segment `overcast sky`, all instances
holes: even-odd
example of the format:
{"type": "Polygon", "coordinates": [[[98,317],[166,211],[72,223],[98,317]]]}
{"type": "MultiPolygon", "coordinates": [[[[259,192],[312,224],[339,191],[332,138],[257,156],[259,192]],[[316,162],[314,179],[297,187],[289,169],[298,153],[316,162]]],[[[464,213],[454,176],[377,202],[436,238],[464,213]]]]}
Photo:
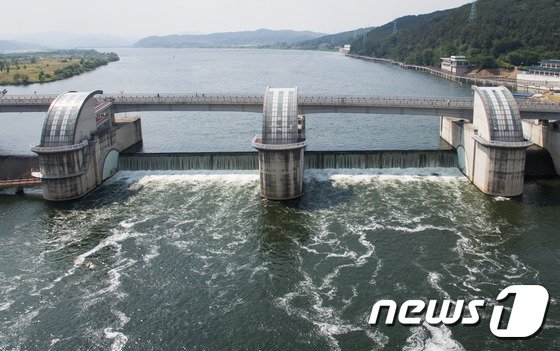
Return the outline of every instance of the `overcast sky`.
{"type": "Polygon", "coordinates": [[[207,33],[229,31],[253,30],[261,28],[307,30],[329,33],[334,33],[366,26],[378,26],[404,15],[426,13],[459,6],[471,2],[470,0],[276,0],[132,0],[8,0],[0,5],[1,18],[0,25],[1,36],[56,31],[85,34],[98,33],[138,37],[190,32],[207,33]]]}

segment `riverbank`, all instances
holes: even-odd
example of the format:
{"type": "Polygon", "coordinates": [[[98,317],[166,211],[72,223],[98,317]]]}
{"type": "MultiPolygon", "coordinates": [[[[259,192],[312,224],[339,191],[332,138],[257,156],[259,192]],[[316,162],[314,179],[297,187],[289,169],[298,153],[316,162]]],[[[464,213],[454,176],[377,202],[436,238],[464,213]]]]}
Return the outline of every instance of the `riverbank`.
{"type": "Polygon", "coordinates": [[[19,53],[15,54],[0,54],[0,85],[24,85],[36,83],[45,83],[65,79],[91,71],[97,68],[119,60],[117,53],[101,53],[94,50],[58,50],[50,52],[19,53]]]}
{"type": "Polygon", "coordinates": [[[405,69],[420,71],[442,78],[462,84],[472,84],[486,86],[498,86],[502,85],[512,89],[523,88],[524,86],[514,78],[509,78],[500,74],[496,75],[492,75],[490,70],[471,70],[473,74],[463,75],[455,75],[437,68],[425,66],[407,64],[405,63],[383,58],[378,58],[352,54],[346,54],[346,56],[359,59],[398,66],[399,67],[405,69]]]}

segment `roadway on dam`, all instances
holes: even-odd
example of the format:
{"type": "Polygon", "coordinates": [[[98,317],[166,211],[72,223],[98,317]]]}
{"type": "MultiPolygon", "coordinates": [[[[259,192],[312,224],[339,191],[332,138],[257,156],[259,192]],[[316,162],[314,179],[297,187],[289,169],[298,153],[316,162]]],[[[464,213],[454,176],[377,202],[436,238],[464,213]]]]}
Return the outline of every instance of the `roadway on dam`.
{"type": "MultiPolygon", "coordinates": [[[[339,113],[415,115],[420,116],[445,116],[471,120],[473,112],[473,98],[394,97],[366,96],[300,95],[298,99],[298,108],[300,114],[339,113]]],[[[119,113],[149,111],[225,111],[261,113],[263,108],[263,96],[258,94],[217,94],[194,93],[190,94],[106,94],[97,96],[99,113],[109,108],[114,113],[119,113]]],[[[46,112],[56,95],[10,95],[0,98],[0,112],[46,112]]],[[[537,119],[560,120],[560,104],[531,100],[517,100],[522,119],[537,119]]]]}

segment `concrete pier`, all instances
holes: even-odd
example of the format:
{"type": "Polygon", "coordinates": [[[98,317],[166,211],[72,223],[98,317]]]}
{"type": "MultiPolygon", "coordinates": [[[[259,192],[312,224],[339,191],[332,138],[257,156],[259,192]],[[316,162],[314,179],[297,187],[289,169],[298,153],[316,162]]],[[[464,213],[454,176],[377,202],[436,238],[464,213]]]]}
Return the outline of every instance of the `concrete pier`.
{"type": "Polygon", "coordinates": [[[524,137],[534,142],[534,144],[539,146],[548,151],[553,161],[556,173],[560,175],[560,124],[557,122],[542,121],[536,120],[532,121],[528,120],[523,122],[524,137]]]}
{"type": "Polygon", "coordinates": [[[104,93],[100,91],[95,91],[90,93],[78,92],[67,92],[60,95],[53,101],[47,113],[44,124],[40,144],[32,149],[39,157],[39,165],[40,171],[32,174],[41,179],[44,199],[52,201],[62,201],[75,199],[81,197],[97,187],[117,172],[119,153],[142,140],[140,119],[116,120],[108,107],[98,105],[93,96],[104,93]]]}
{"type": "Polygon", "coordinates": [[[522,194],[523,190],[526,156],[526,150],[533,142],[524,140],[521,117],[516,103],[510,91],[504,87],[481,88],[473,86],[475,92],[473,122],[469,123],[461,120],[446,117],[442,117],[440,132],[441,137],[457,149],[459,169],[482,191],[487,194],[497,196],[517,196],[522,194]]]}
{"type": "Polygon", "coordinates": [[[272,88],[267,89],[264,98],[262,133],[262,137],[255,137],[251,145],[259,151],[260,193],[262,197],[273,200],[289,200],[302,196],[304,164],[304,149],[306,145],[304,116],[298,117],[298,87],[286,89],[272,88]]]}

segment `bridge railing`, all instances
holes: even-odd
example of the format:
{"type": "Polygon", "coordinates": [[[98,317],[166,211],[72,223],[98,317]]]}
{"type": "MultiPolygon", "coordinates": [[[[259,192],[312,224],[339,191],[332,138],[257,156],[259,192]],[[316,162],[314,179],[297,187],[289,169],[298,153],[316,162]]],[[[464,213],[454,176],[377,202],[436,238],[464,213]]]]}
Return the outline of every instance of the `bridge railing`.
{"type": "MultiPolygon", "coordinates": [[[[298,99],[299,104],[305,106],[349,106],[410,108],[459,109],[463,110],[472,109],[473,99],[469,97],[452,98],[446,97],[401,97],[321,95],[300,95],[298,99]]],[[[257,94],[224,94],[210,93],[170,94],[166,93],[154,94],[143,93],[139,94],[106,94],[97,96],[98,104],[110,103],[119,105],[136,104],[150,105],[181,104],[230,105],[234,104],[243,105],[263,105],[263,95],[257,94]]],[[[55,99],[57,95],[13,95],[0,97],[0,106],[22,105],[23,106],[48,105],[55,99]]],[[[522,112],[537,112],[560,113],[560,105],[546,101],[525,99],[526,100],[516,100],[522,112]]]]}
{"type": "Polygon", "coordinates": [[[472,109],[472,99],[468,98],[409,98],[405,97],[401,98],[387,97],[373,97],[363,96],[359,97],[353,96],[310,96],[308,95],[299,97],[299,102],[301,105],[332,106],[362,106],[401,107],[436,108],[472,109]]]}
{"type": "Polygon", "coordinates": [[[101,96],[101,99],[109,100],[117,104],[263,104],[263,95],[235,94],[217,94],[195,93],[192,94],[123,94],[105,95],[101,96]]]}
{"type": "Polygon", "coordinates": [[[59,95],[6,95],[0,98],[0,104],[5,105],[23,104],[24,105],[42,105],[49,104],[59,95]]]}

